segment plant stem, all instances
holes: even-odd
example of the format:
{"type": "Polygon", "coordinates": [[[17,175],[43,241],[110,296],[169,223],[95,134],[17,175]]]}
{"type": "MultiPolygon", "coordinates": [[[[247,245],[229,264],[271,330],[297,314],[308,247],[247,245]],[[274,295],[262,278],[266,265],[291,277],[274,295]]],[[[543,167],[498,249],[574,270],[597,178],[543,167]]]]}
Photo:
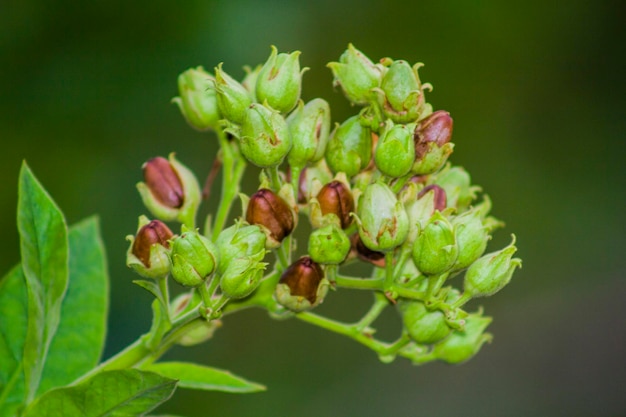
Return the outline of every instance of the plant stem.
{"type": "Polygon", "coordinates": [[[342,287],[346,288],[366,290],[382,290],[384,282],[384,279],[371,279],[351,277],[341,275],[337,274],[335,277],[335,282],[338,287],[342,287]]]}
{"type": "Polygon", "coordinates": [[[359,322],[355,324],[355,328],[360,332],[361,332],[374,322],[380,315],[385,308],[389,305],[389,301],[384,295],[379,292],[374,293],[375,300],[370,309],[362,318],[359,322]]]}

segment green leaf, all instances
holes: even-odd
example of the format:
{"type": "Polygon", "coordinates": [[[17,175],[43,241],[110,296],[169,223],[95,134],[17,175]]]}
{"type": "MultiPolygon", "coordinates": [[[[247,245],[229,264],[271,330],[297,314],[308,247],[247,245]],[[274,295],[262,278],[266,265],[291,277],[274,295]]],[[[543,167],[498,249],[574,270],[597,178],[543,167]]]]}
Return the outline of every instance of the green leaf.
{"type": "Polygon", "coordinates": [[[28,407],[23,417],[114,417],[128,417],[141,416],[150,411],[170,397],[176,388],[176,381],[151,372],[147,372],[134,369],[106,371],[96,375],[84,382],[74,386],[54,389],[41,396],[28,407]]]}
{"type": "Polygon", "coordinates": [[[42,394],[49,389],[68,384],[97,365],[101,356],[105,339],[109,289],[105,250],[99,234],[99,224],[97,218],[91,217],[71,227],[69,235],[70,257],[69,261],[70,279],[66,295],[62,305],[60,323],[49,349],[38,393],[42,394]]]}
{"type": "Polygon", "coordinates": [[[192,363],[178,362],[163,362],[150,365],[147,369],[169,378],[175,379],[179,380],[178,387],[202,390],[210,390],[234,393],[249,393],[263,391],[267,388],[260,384],[248,381],[227,371],[201,365],[192,363]]]}
{"type": "Polygon", "coordinates": [[[161,299],[161,292],[158,286],[154,281],[142,280],[133,280],[132,282],[152,294],[155,298],[160,299],[161,299]]]}
{"type": "Polygon", "coordinates": [[[14,416],[17,410],[24,401],[24,381],[22,365],[23,347],[26,336],[28,311],[27,306],[27,291],[21,266],[17,265],[0,282],[0,416],[14,416]]]}
{"type": "Polygon", "coordinates": [[[40,381],[47,352],[60,320],[61,306],[68,282],[68,242],[66,225],[62,213],[24,162],[19,175],[18,212],[17,220],[20,239],[22,266],[28,289],[28,322],[23,359],[27,402],[33,399],[40,381]]]}

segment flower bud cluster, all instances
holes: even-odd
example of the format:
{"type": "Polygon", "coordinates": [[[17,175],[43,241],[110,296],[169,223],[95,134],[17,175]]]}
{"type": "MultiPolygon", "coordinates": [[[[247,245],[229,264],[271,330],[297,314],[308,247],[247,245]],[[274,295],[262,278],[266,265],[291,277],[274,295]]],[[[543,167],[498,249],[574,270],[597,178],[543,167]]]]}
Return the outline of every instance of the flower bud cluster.
{"type": "MultiPolygon", "coordinates": [[[[146,206],[160,221],[177,221],[187,225],[177,237],[162,222],[143,219],[129,250],[128,264],[144,276],[158,278],[170,274],[182,285],[214,291],[208,296],[229,299],[249,298],[276,314],[288,311],[297,314],[321,304],[330,288],[351,287],[376,291],[384,304],[395,305],[403,325],[401,340],[408,341],[397,353],[419,363],[436,358],[453,364],[470,359],[491,336],[484,332],[491,318],[462,309],[473,298],[491,296],[507,285],[522,261],[515,257],[515,238],[506,248],[485,254],[492,232],[503,224],[489,215],[492,201],[472,182],[467,170],[451,165],[453,118],[444,110],[433,111],[424,94],[432,88],[417,75],[422,64],[387,58],[374,62],[351,44],[336,62],[328,63],[336,85],[358,110],[355,114],[332,125],[329,103],[319,97],[305,102],[301,97],[302,73],[299,51],[281,54],[274,46],[266,63],[247,70],[244,79],[239,82],[218,65],[212,74],[199,67],[184,72],[179,78],[179,96],[174,99],[188,123],[198,130],[213,129],[233,140],[221,142],[223,156],[246,161],[261,168],[260,183],[250,194],[240,194],[243,204],[241,218],[228,228],[221,223],[210,239],[196,230],[194,220],[199,202],[199,185],[189,170],[173,158],[155,158],[144,164],[144,182],[137,185],[146,206]],[[342,275],[350,264],[362,264],[374,269],[370,277],[358,279],[342,275]],[[311,228],[304,245],[295,246],[300,213],[308,218],[311,228]],[[265,275],[267,254],[275,254],[274,270],[265,275]]],[[[382,309],[375,307],[351,333],[373,337],[368,321],[382,309]]],[[[230,208],[231,199],[219,204],[230,208]]],[[[240,185],[224,183],[224,187],[240,185]]]]}

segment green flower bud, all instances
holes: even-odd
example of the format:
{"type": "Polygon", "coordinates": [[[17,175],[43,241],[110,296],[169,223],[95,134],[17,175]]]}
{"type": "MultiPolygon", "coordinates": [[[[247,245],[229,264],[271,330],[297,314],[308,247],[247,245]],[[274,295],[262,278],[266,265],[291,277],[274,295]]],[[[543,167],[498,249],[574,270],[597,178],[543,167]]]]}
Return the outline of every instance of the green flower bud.
{"type": "Polygon", "coordinates": [[[489,317],[485,317],[479,314],[469,314],[465,321],[464,331],[453,331],[451,335],[433,347],[433,355],[439,359],[452,364],[462,363],[477,354],[481,347],[485,342],[489,342],[492,338],[491,334],[483,333],[485,329],[493,320],[489,317]]]}
{"type": "Polygon", "coordinates": [[[409,222],[410,226],[409,235],[407,239],[408,242],[414,242],[418,235],[420,230],[422,230],[435,211],[443,211],[446,207],[446,195],[444,190],[440,187],[436,185],[429,185],[420,190],[415,200],[411,200],[406,206],[406,210],[409,217],[409,222]]]}
{"type": "Polygon", "coordinates": [[[423,303],[419,301],[409,300],[400,300],[398,304],[401,313],[404,326],[412,340],[419,344],[431,344],[436,343],[442,340],[450,334],[451,328],[447,325],[445,315],[440,310],[429,311],[423,303]]]}
{"type": "Polygon", "coordinates": [[[464,211],[476,197],[476,193],[481,189],[477,186],[471,186],[471,180],[469,174],[462,167],[453,167],[451,168],[446,168],[439,173],[437,175],[435,183],[441,187],[446,191],[448,202],[448,206],[457,208],[458,213],[464,211]]]}
{"type": "Polygon", "coordinates": [[[490,238],[488,231],[483,222],[481,209],[476,207],[454,218],[452,222],[455,227],[457,244],[459,248],[459,255],[453,269],[460,270],[468,267],[482,255],[486,249],[487,243],[490,238]]]}
{"type": "Polygon", "coordinates": [[[236,299],[243,298],[249,295],[258,287],[263,275],[267,263],[257,261],[251,257],[245,257],[231,260],[226,270],[222,275],[220,279],[220,286],[223,294],[231,298],[236,299]]]}
{"type": "Polygon", "coordinates": [[[343,230],[338,225],[330,224],[314,231],[309,236],[308,252],[312,260],[321,264],[339,264],[345,260],[350,250],[350,241],[343,230]]]}
{"type": "Polygon", "coordinates": [[[285,119],[276,111],[257,103],[252,103],[245,111],[241,129],[240,146],[242,154],[252,163],[260,167],[265,168],[271,167],[279,165],[290,150],[292,142],[289,134],[289,130],[285,119]]]}
{"type": "Polygon", "coordinates": [[[146,207],[151,211],[153,215],[165,221],[171,221],[175,220],[187,224],[192,224],[201,198],[199,185],[193,173],[186,167],[175,159],[174,153],[170,153],[169,160],[161,157],[153,158],[143,165],[144,182],[137,183],[137,188],[146,207]]]}
{"type": "Polygon", "coordinates": [[[131,244],[127,252],[127,266],[133,269],[141,276],[154,279],[166,277],[169,273],[171,268],[171,263],[169,257],[170,248],[169,241],[174,235],[171,231],[165,224],[158,220],[149,221],[144,215],[139,218],[139,226],[136,235],[127,237],[131,244]]]}
{"type": "Polygon", "coordinates": [[[270,56],[261,69],[256,82],[256,97],[259,102],[265,102],[274,109],[285,114],[293,109],[300,97],[301,90],[302,76],[300,69],[299,59],[300,51],[296,51],[290,54],[282,53],[278,54],[276,47],[272,46],[272,51],[270,56]]]}
{"type": "Polygon", "coordinates": [[[359,259],[363,261],[382,268],[385,266],[385,254],[381,252],[374,251],[365,246],[362,241],[358,232],[353,234],[350,238],[351,244],[351,250],[354,255],[358,256],[359,259]]]}
{"type": "Polygon", "coordinates": [[[269,189],[260,189],[250,198],[246,212],[246,221],[251,224],[255,224],[261,226],[267,238],[266,247],[271,248],[278,247],[281,241],[293,231],[296,223],[294,212],[284,200],[269,189]]]}
{"type": "Polygon", "coordinates": [[[380,88],[374,90],[378,95],[378,103],[383,112],[383,114],[395,123],[408,123],[416,121],[419,117],[424,107],[425,101],[420,80],[417,71],[421,64],[417,64],[412,67],[405,61],[398,60],[391,63],[382,79],[380,88]]]}
{"type": "Polygon", "coordinates": [[[387,252],[402,244],[408,235],[409,228],[408,217],[403,205],[389,187],[380,180],[367,187],[359,202],[358,212],[359,234],[365,246],[374,251],[387,252]]]}
{"type": "Polygon", "coordinates": [[[464,293],[473,297],[480,297],[493,295],[509,283],[516,268],[521,266],[521,259],[512,257],[517,250],[515,246],[515,235],[512,242],[502,250],[485,255],[474,262],[468,269],[465,276],[464,285],[464,293]]]}
{"type": "Polygon", "coordinates": [[[292,142],[292,147],[287,158],[291,167],[303,167],[310,163],[314,163],[323,158],[329,138],[330,124],[330,108],[327,102],[321,98],[316,98],[304,105],[300,102],[297,109],[288,117],[287,121],[292,142]]]}
{"type": "Polygon", "coordinates": [[[215,88],[218,106],[221,115],[230,121],[237,124],[241,124],[244,119],[245,111],[252,102],[249,92],[237,81],[222,70],[221,62],[215,69],[215,88]]]}
{"type": "Polygon", "coordinates": [[[340,57],[338,62],[331,62],[327,65],[333,73],[335,86],[339,85],[342,89],[346,97],[354,104],[364,105],[368,103],[371,95],[371,90],[379,86],[382,75],[382,68],[376,65],[365,55],[350,43],[347,50],[340,57]]]}
{"type": "Polygon", "coordinates": [[[329,288],[329,282],[324,276],[322,268],[308,256],[299,259],[291,265],[284,271],[276,288],[275,295],[278,302],[282,305],[295,312],[303,311],[319,305],[323,300],[329,288]]]}
{"type": "MultiPolygon", "coordinates": [[[[322,216],[335,215],[342,229],[345,229],[351,225],[353,220],[351,214],[355,209],[355,205],[353,196],[347,184],[338,180],[333,180],[322,187],[316,197],[317,202],[322,216]]],[[[313,205],[310,210],[313,211],[313,205]]]]}
{"type": "Polygon", "coordinates": [[[205,71],[203,67],[199,67],[190,69],[180,74],[178,80],[179,96],[172,99],[172,102],[176,104],[185,118],[189,125],[198,130],[203,131],[210,129],[216,129],[219,125],[218,123],[221,118],[217,103],[216,93],[214,89],[214,77],[205,71]]]}
{"type": "Polygon", "coordinates": [[[191,231],[187,230],[172,241],[172,249],[171,253],[172,267],[172,275],[175,281],[184,286],[189,287],[196,287],[200,285],[215,271],[219,259],[217,246],[196,231],[191,231]]]}
{"type": "Polygon", "coordinates": [[[362,126],[359,121],[359,116],[352,116],[334,129],[326,149],[326,159],[329,166],[333,172],[344,172],[348,177],[352,177],[367,167],[370,162],[372,153],[372,137],[370,129],[362,126]]]}
{"type": "Polygon", "coordinates": [[[393,125],[390,121],[385,131],[382,136],[378,141],[375,152],[374,158],[376,166],[382,174],[396,178],[403,176],[409,172],[414,163],[415,155],[413,136],[413,125],[393,125]]]}
{"type": "Polygon", "coordinates": [[[425,227],[420,233],[414,243],[412,255],[416,266],[421,272],[427,275],[437,275],[448,271],[454,264],[458,256],[458,247],[456,243],[455,231],[452,225],[439,211],[435,211],[428,222],[425,227]]]}
{"type": "Polygon", "coordinates": [[[216,242],[220,255],[220,261],[218,267],[218,273],[223,274],[234,259],[243,258],[250,258],[258,262],[262,261],[265,256],[266,236],[258,225],[245,225],[242,223],[238,223],[223,230],[219,235],[216,242]]]}

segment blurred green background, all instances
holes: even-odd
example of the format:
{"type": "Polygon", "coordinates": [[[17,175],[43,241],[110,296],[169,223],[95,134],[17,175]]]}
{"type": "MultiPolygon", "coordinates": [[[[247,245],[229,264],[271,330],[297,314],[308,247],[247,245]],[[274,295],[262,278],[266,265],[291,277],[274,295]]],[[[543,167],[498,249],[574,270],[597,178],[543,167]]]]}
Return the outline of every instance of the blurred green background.
{"type": "MultiPolygon", "coordinates": [[[[626,412],[625,193],[626,71],[625,6],[619,1],[520,2],[338,1],[99,1],[6,1],[0,3],[0,140],[3,157],[0,186],[0,270],[5,271],[19,260],[15,214],[17,173],[25,158],[72,222],[97,212],[101,219],[112,274],[109,336],[105,356],[110,356],[148,328],[150,296],[130,283],[134,276],[124,265],[125,235],[134,232],[138,215],[144,212],[134,186],[141,177],[140,166],[148,158],[173,151],[203,179],[217,150],[214,137],[190,130],[169,100],[177,93],[176,76],[188,67],[202,65],[210,69],[223,61],[225,70],[241,78],[243,65],[264,62],[273,43],[282,51],[302,50],[301,64],[311,68],[304,78],[303,98],[322,97],[330,101],[335,122],[354,113],[340,93],[333,90],[326,62],[337,59],[350,41],[374,60],[386,56],[427,63],[419,75],[436,88],[427,98],[436,108],[450,111],[455,121],[453,162],[466,168],[493,198],[495,215],[507,221],[506,229],[497,233],[490,248],[502,247],[515,231],[524,267],[503,292],[479,302],[495,319],[490,329],[496,337],[474,360],[457,367],[438,363],[415,368],[401,358],[386,366],[373,353],[351,341],[297,321],[276,322],[255,309],[227,318],[211,343],[186,350],[176,350],[171,357],[189,356],[269,385],[269,392],[246,396],[180,391],[160,411],[190,416],[625,416],[626,412]]],[[[357,318],[369,302],[367,294],[331,294],[323,308],[344,318],[357,318]]],[[[383,335],[396,333],[399,325],[392,315],[384,320],[383,335]]],[[[257,170],[248,170],[246,192],[253,190],[257,170]]]]}

